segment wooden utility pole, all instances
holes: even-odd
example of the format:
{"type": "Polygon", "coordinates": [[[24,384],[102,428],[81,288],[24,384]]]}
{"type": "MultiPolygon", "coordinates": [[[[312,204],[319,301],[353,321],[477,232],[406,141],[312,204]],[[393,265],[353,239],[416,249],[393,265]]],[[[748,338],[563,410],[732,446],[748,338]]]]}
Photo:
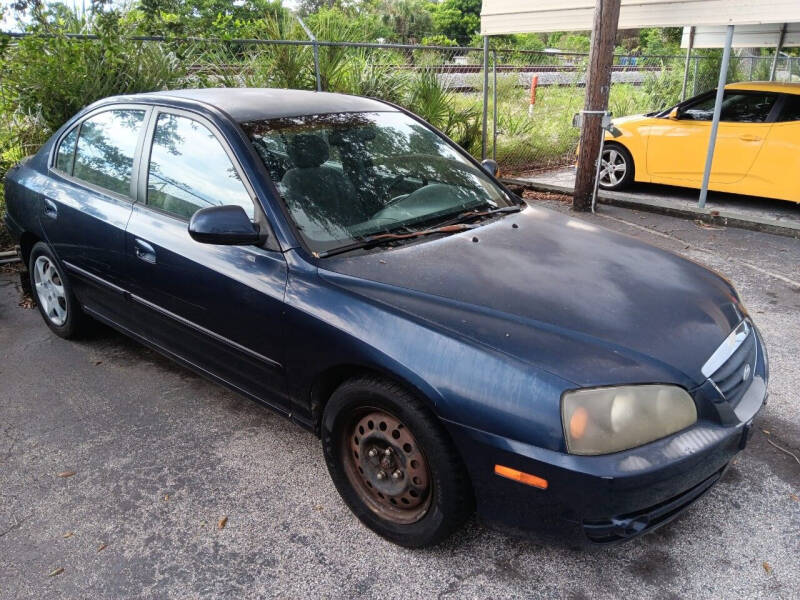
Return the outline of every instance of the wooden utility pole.
{"type": "Polygon", "coordinates": [[[577,211],[587,211],[591,209],[596,169],[596,162],[604,133],[601,127],[603,111],[607,110],[611,78],[611,70],[620,10],[620,0],[596,0],[588,68],[586,75],[586,93],[581,130],[580,142],[573,202],[573,208],[577,211]]]}

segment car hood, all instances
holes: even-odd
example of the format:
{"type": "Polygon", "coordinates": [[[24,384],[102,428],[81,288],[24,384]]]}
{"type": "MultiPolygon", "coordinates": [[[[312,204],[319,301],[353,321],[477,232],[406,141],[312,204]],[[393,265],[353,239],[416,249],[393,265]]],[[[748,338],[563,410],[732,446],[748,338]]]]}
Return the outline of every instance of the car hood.
{"type": "Polygon", "coordinates": [[[615,125],[622,125],[647,120],[653,117],[642,114],[638,114],[636,115],[632,115],[621,117],[613,118],[611,122],[615,125]]]}
{"type": "Polygon", "coordinates": [[[632,238],[544,208],[531,206],[518,214],[507,216],[471,231],[389,250],[327,259],[321,264],[320,274],[330,281],[431,325],[517,358],[579,385],[605,385],[619,383],[672,382],[688,386],[702,383],[701,366],[743,317],[733,289],[727,281],[695,263],[632,238]]]}

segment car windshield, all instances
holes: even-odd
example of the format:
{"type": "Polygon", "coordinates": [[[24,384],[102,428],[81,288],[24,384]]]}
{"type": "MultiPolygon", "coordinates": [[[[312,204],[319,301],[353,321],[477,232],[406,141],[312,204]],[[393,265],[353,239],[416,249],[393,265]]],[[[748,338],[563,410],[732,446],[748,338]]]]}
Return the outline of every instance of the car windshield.
{"type": "Polygon", "coordinates": [[[276,185],[298,230],[312,251],[323,252],[377,234],[391,232],[413,232],[452,220],[464,211],[492,209],[513,206],[513,200],[461,151],[424,124],[399,111],[325,114],[249,122],[242,124],[276,185]]]}

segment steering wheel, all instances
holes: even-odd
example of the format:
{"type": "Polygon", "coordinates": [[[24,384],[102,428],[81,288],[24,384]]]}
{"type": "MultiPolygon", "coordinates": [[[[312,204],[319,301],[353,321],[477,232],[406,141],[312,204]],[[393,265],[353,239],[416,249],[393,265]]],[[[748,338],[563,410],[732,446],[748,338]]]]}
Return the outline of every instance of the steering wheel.
{"type": "MultiPolygon", "coordinates": [[[[386,188],[387,194],[391,196],[392,189],[401,183],[406,179],[405,175],[401,173],[395,176],[389,183],[386,188]]],[[[389,204],[395,201],[397,199],[393,199],[389,204]]]]}

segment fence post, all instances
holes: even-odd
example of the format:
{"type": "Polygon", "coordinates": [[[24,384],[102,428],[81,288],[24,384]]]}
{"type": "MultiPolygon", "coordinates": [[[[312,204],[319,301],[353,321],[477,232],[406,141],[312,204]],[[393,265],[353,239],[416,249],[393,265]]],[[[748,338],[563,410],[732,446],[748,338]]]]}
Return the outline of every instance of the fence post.
{"type": "Polygon", "coordinates": [[[295,13],[294,15],[300,24],[306,34],[312,42],[312,49],[316,82],[316,91],[322,91],[321,82],[319,63],[319,53],[318,48],[319,48],[317,40],[313,33],[306,25],[300,16],[295,13]]]}
{"type": "Polygon", "coordinates": [[[482,147],[481,158],[486,160],[487,148],[488,107],[488,92],[489,76],[488,72],[489,50],[489,37],[484,35],[483,40],[483,104],[482,127],[482,147]]]}
{"type": "Polygon", "coordinates": [[[497,122],[497,114],[498,110],[497,105],[497,52],[494,48],[492,51],[493,71],[493,110],[492,127],[493,131],[492,152],[492,159],[496,161],[497,122]]]}

